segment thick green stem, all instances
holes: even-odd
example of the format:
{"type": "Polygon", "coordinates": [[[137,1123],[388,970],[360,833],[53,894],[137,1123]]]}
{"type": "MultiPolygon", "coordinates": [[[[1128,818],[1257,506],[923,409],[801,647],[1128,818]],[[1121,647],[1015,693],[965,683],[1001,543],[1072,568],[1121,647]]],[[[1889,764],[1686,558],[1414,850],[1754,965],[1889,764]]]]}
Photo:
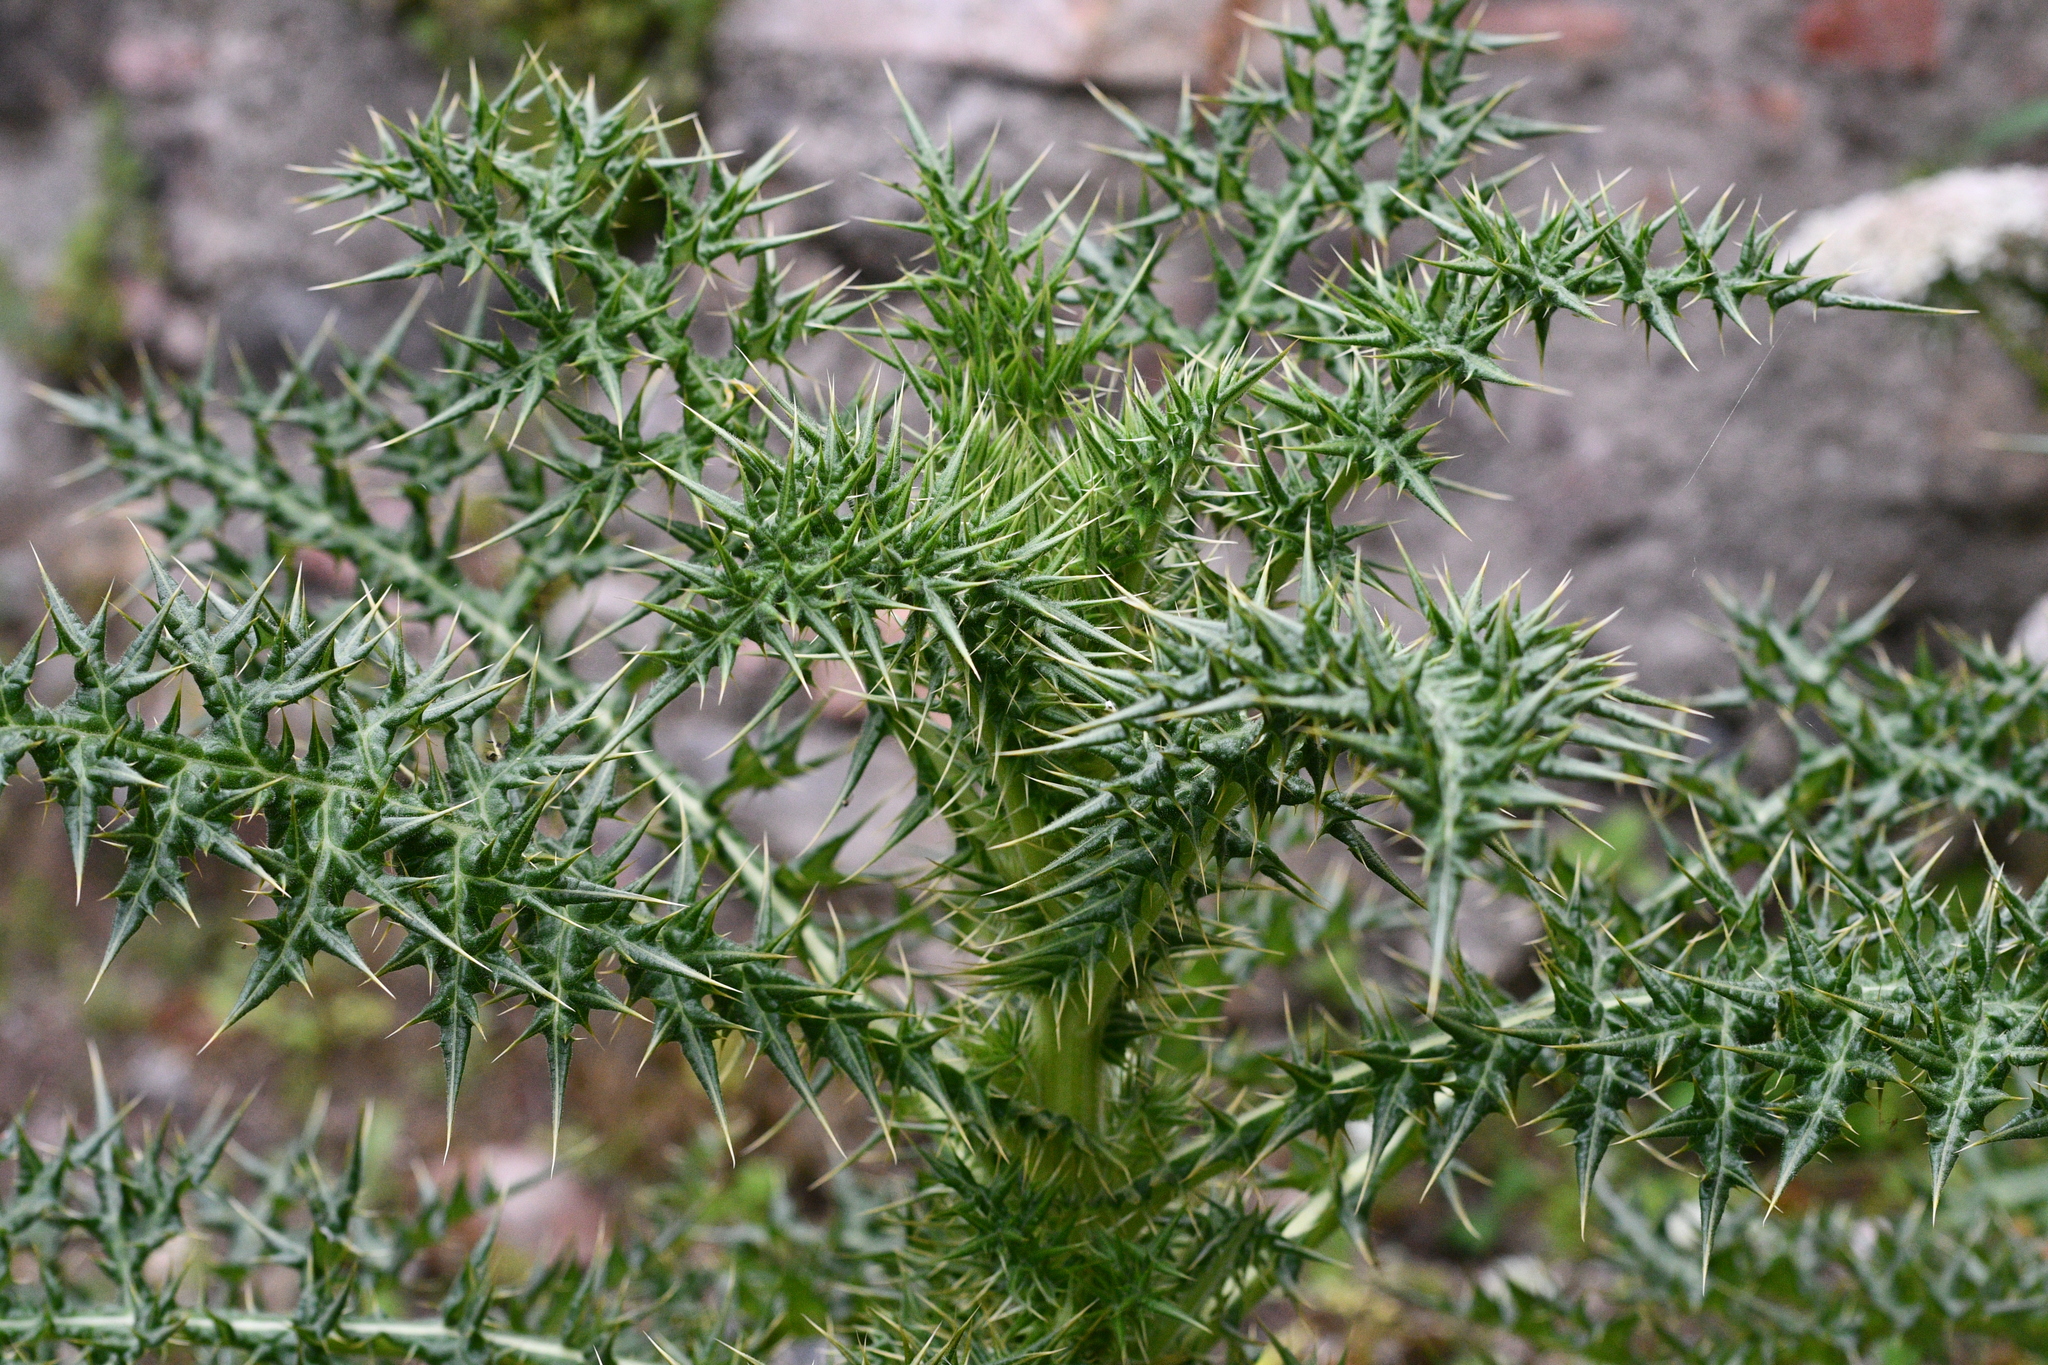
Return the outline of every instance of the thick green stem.
{"type": "Polygon", "coordinates": [[[1098,963],[1082,982],[1037,999],[1031,1007],[1027,1061],[1039,1104],[1048,1110],[1073,1120],[1091,1132],[1099,1131],[1102,1121],[1104,1031],[1120,995],[1116,974],[1106,963],[1098,963]]]}

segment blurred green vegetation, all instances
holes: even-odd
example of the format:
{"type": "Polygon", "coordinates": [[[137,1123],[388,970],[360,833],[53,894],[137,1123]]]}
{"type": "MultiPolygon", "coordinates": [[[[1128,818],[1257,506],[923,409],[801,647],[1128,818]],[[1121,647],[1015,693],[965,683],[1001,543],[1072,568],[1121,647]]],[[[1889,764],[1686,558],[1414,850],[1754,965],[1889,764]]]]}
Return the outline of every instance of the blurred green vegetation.
{"type": "Polygon", "coordinates": [[[1595,825],[1569,827],[1557,836],[1556,845],[1566,861],[1579,867],[1583,875],[1598,880],[1611,875],[1619,887],[1630,896],[1643,896],[1656,889],[1669,874],[1669,864],[1656,823],[1640,805],[1627,800],[1603,815],[1595,825]]]}
{"type": "Polygon", "coordinates": [[[97,187],[92,197],[63,242],[56,268],[47,281],[35,286],[21,280],[5,257],[0,255],[0,342],[48,376],[73,383],[99,368],[117,364],[131,343],[123,301],[129,286],[161,277],[164,267],[156,212],[147,192],[146,168],[127,140],[120,103],[110,98],[101,105],[97,187]]]}
{"type": "Polygon", "coordinates": [[[432,57],[455,68],[474,62],[493,73],[507,72],[527,48],[537,48],[575,79],[593,79],[602,95],[616,100],[645,79],[649,93],[662,108],[676,112],[693,108],[700,97],[709,34],[720,0],[397,0],[394,11],[405,32],[432,57]]]}
{"type": "Polygon", "coordinates": [[[2035,99],[2017,106],[1983,125],[1969,141],[1968,150],[1972,156],[1982,157],[2005,151],[2048,133],[2048,99],[2035,99]]]}

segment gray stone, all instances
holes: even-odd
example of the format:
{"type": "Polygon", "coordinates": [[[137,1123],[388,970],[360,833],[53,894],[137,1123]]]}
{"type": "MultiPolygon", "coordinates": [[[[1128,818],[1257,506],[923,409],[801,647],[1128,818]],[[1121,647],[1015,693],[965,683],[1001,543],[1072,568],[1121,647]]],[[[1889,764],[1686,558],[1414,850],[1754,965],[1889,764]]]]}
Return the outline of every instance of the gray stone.
{"type": "MultiPolygon", "coordinates": [[[[1972,326],[1839,313],[1783,316],[1760,344],[1697,324],[1686,334],[1697,370],[1658,347],[1646,360],[1639,331],[1560,326],[1542,380],[1572,394],[1508,393],[1495,406],[1498,429],[1467,407],[1445,425],[1441,445],[1464,456],[1447,472],[1514,500],[1457,504],[1469,540],[1408,512],[1399,531],[1413,554],[1467,576],[1490,554],[1494,574],[1526,573],[1543,589],[1569,574],[1571,605],[1589,617],[1622,610],[1612,630],[1656,688],[1684,691],[1724,677],[1721,650],[1699,621],[1714,617],[1709,581],[1749,595],[1774,576],[1794,596],[1824,572],[1849,607],[1865,606],[1910,575],[1916,582],[1900,608],[1901,633],[1931,619],[2001,636],[2048,584],[2048,460],[1985,448],[1981,433],[2038,430],[2044,422],[2023,379],[1972,326]]],[[[1976,129],[2048,83],[2048,35],[2031,0],[1986,0],[1952,5],[1944,62],[1933,74],[1892,74],[1814,62],[1798,41],[1802,6],[1781,0],[1633,0],[1630,41],[1598,58],[1564,61],[1533,51],[1501,62],[1503,76],[1528,80],[1519,105],[1532,114],[1599,126],[1593,135],[1541,144],[1559,173],[1579,189],[1617,175],[1616,200],[1667,204],[1674,185],[1700,209],[1727,186],[1772,217],[1835,203],[1957,153],[1976,129]]],[[[1540,194],[1545,171],[1524,183],[1540,194]]]]}
{"type": "Polygon", "coordinates": [[[814,55],[867,61],[893,60],[977,70],[1038,81],[1072,84],[1089,81],[1117,87],[1179,86],[1185,78],[1201,84],[1234,55],[1244,24],[1239,5],[1223,0],[919,0],[731,0],[721,23],[727,49],[814,55]]]}
{"type": "MultiPolygon", "coordinates": [[[[290,166],[332,164],[341,148],[373,139],[370,105],[400,116],[432,99],[437,75],[386,26],[367,25],[351,0],[0,0],[0,263],[29,305],[57,279],[71,241],[107,186],[102,162],[118,137],[143,166],[143,190],[163,252],[160,273],[107,280],[120,293],[127,334],[172,368],[188,368],[203,358],[211,328],[261,370],[310,339],[332,315],[340,336],[360,346],[373,340],[407,297],[402,286],[317,295],[310,287],[383,264],[404,248],[394,233],[370,231],[346,243],[313,235],[323,219],[299,212],[295,201],[318,183],[290,166]]],[[[23,392],[32,378],[18,358],[0,354],[0,470],[12,492],[0,517],[0,622],[10,634],[32,626],[41,609],[32,545],[59,584],[85,598],[130,581],[139,566],[138,538],[120,517],[73,525],[71,514],[107,489],[83,484],[59,492],[54,480],[85,456],[80,443],[23,392]]]]}
{"type": "Polygon", "coordinates": [[[404,300],[403,286],[316,294],[313,287],[385,264],[405,249],[396,233],[372,229],[343,242],[314,232],[339,214],[303,214],[297,202],[321,183],[292,167],[332,165],[349,145],[374,146],[372,107],[397,120],[432,101],[437,76],[421,56],[346,0],[130,0],[109,40],[109,74],[126,99],[130,140],[153,174],[165,247],[168,298],[163,326],[145,342],[168,343],[174,361],[191,363],[192,318],[218,318],[221,337],[261,365],[277,357],[281,345],[304,346],[332,315],[344,340],[366,345],[404,300]]]}
{"type": "MultiPolygon", "coordinates": [[[[901,146],[905,135],[898,90],[934,135],[952,137],[966,162],[988,149],[992,174],[1005,182],[1029,171],[1047,192],[1062,192],[1083,181],[1105,193],[1136,188],[1129,169],[1095,149],[1123,140],[1117,122],[1086,89],[907,59],[893,63],[887,73],[880,58],[806,53],[747,46],[720,35],[715,80],[706,101],[705,120],[715,145],[762,156],[788,139],[784,184],[814,189],[786,211],[789,228],[835,228],[812,247],[868,278],[892,278],[923,246],[922,239],[886,224],[909,215],[908,201],[891,186],[909,177],[901,146]]],[[[1150,116],[1167,117],[1171,98],[1132,96],[1150,116]]],[[[1026,207],[1042,207],[1042,196],[1031,194],[1026,207]]]]}
{"type": "Polygon", "coordinates": [[[33,128],[53,114],[81,107],[97,89],[101,79],[101,55],[109,0],[0,0],[0,127],[33,128]]]}

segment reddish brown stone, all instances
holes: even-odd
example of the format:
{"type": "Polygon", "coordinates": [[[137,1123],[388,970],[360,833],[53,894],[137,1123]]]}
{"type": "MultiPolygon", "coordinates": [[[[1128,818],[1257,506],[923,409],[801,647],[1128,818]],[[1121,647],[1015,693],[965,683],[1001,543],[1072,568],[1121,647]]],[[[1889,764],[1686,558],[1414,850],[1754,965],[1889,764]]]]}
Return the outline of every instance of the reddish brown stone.
{"type": "Polygon", "coordinates": [[[104,64],[110,81],[124,95],[148,99],[172,98],[190,93],[204,77],[208,63],[207,49],[196,33],[174,30],[164,31],[130,30],[117,34],[108,48],[104,64]]]}
{"type": "Polygon", "coordinates": [[[1872,72],[1926,73],[1940,65],[1943,10],[1941,0],[1810,0],[1799,20],[1798,35],[1802,47],[1813,60],[1872,72]]]}
{"type": "Polygon", "coordinates": [[[1776,82],[1753,88],[1749,94],[1750,109],[1766,123],[1776,128],[1793,128],[1805,123],[1808,111],[1806,97],[1798,88],[1782,82],[1776,82]]]}
{"type": "Polygon", "coordinates": [[[1555,41],[1529,49],[1535,55],[1547,55],[1569,59],[1581,59],[1609,54],[1625,47],[1631,34],[1631,15],[1619,5],[1588,0],[1499,0],[1482,11],[1475,25],[1487,32],[1512,35],[1555,35],[1555,41]]]}

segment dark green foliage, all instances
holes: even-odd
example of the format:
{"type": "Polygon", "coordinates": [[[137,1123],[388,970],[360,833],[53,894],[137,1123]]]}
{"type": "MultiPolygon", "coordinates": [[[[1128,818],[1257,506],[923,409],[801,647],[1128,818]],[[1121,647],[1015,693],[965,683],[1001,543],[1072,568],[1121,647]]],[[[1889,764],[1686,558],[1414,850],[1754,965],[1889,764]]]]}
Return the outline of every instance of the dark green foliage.
{"type": "Polygon", "coordinates": [[[697,1248],[720,1237],[709,1202],[674,1210],[658,1237],[598,1249],[584,1265],[567,1256],[511,1278],[493,1258],[499,1190],[467,1182],[440,1186],[419,1170],[412,1195],[393,1198],[366,1157],[367,1121],[340,1170],[323,1169],[313,1150],[323,1116],[316,1111],[302,1140],[260,1159],[233,1145],[234,1122],[213,1116],[189,1139],[160,1128],[135,1141],[100,1083],[94,1124],[44,1148],[17,1122],[0,1135],[0,1160],[14,1164],[13,1186],[0,1201],[0,1259],[40,1273],[0,1283],[0,1345],[10,1359],[82,1359],[127,1365],[179,1350],[208,1361],[260,1362],[353,1357],[539,1365],[603,1359],[638,1365],[768,1349],[787,1336],[809,1334],[799,1315],[818,1300],[812,1286],[839,1270],[829,1245],[780,1225],[773,1214],[751,1229],[738,1279],[704,1268],[697,1248]]]}
{"type": "MultiPolygon", "coordinates": [[[[1017,222],[1020,196],[909,124],[911,226],[931,247],[899,280],[859,295],[794,282],[778,260],[769,162],[733,166],[646,115],[532,70],[497,97],[473,86],[344,164],[320,198],[399,225],[419,251],[373,276],[467,285],[476,304],[431,370],[399,363],[409,316],[377,350],[221,392],[144,377],[139,395],[56,396],[163,539],[219,585],[189,592],[161,569],[131,631],[50,607],[68,691],[33,644],[4,675],[0,755],[34,766],[82,856],[96,834],[126,855],[114,951],[206,855],[244,868],[272,899],[238,1015],[327,952],[372,975],[427,968],[452,1091],[483,1004],[516,1002],[557,1076],[597,1014],[637,1008],[716,1097],[721,1061],[750,1044],[808,1098],[835,1076],[866,1096],[873,1132],[919,1174],[819,1322],[850,1360],[1249,1360],[1248,1314],[1345,1235],[1365,1241],[1373,1199],[1409,1165],[1456,1200],[1466,1139],[1535,1083],[1574,1138],[1584,1199],[1617,1142],[1686,1149],[1700,1173],[1701,1262],[1776,1160],[1778,1186],[1835,1140],[1867,1087],[1905,1085],[1926,1110],[1936,1188],[1973,1140],[2048,1132],[2048,1111],[2023,1086],[2046,1059],[2048,901],[1997,877],[1969,904],[1943,892],[1922,848],[1944,818],[2041,824],[2042,672],[1962,644],[1955,666],[1895,668],[1872,651],[1882,609],[1822,639],[1809,618],[1733,607],[1744,687],[1703,707],[1797,715],[1794,771],[1770,788],[1700,746],[1551,600],[1438,584],[1360,559],[1346,504],[1376,489],[1449,516],[1428,409],[1515,383],[1500,338],[1560,316],[1623,318],[1675,347],[1687,307],[1745,329],[1787,305],[1872,307],[1772,256],[1769,231],[1727,207],[1646,215],[1594,198],[1521,213],[1474,157],[1549,130],[1515,120],[1464,64],[1491,47],[1458,1],[1352,0],[1284,33],[1277,85],[1248,76],[1165,132],[1133,124],[1151,205],[1122,223],[1017,222]],[[892,838],[942,821],[950,851],[916,877],[838,866],[842,835],[805,850],[757,847],[731,812],[825,762],[844,740],[846,802],[887,745],[915,778],[892,838]],[[1424,911],[1412,1007],[1332,958],[1355,1019],[1308,1019],[1285,1049],[1224,1037],[1215,1001],[1267,954],[1337,948],[1398,895],[1424,911]],[[1558,854],[1555,827],[1613,788],[1633,789],[1664,822],[1673,876],[1645,893],[1558,854]],[[1474,887],[1537,905],[1546,920],[1539,989],[1517,999],[1461,961],[1454,927],[1474,887]],[[758,667],[775,678],[716,784],[694,782],[658,722],[758,667]],[[1204,320],[1175,321],[1150,276],[1178,232],[1208,243],[1219,304],[1204,320]],[[834,330],[870,348],[879,377],[844,402],[796,373],[800,344],[834,330]],[[1323,835],[1386,895],[1345,909],[1303,880],[1323,835]],[[830,736],[798,694],[834,685],[860,698],[858,736],[830,736]],[[374,962],[353,926],[373,914],[401,931],[374,962]],[[914,937],[937,938],[957,970],[912,967],[914,937]],[[829,899],[863,881],[865,913],[829,899]]],[[[382,1349],[371,1309],[330,1297],[333,1316],[292,1330],[300,1358],[382,1349]]],[[[580,1325],[554,1334],[569,1355],[610,1349],[580,1325]]],[[[214,1328],[187,1314],[170,1332],[200,1346],[214,1328]]],[[[46,1355],[64,1332],[22,1329],[46,1355]]]]}
{"type": "MultiPolygon", "coordinates": [[[[1697,845],[1673,844],[1678,876],[1638,905],[1559,866],[1553,877],[1511,876],[1546,909],[1548,992],[1492,1011],[1492,1025],[1551,1051],[1534,1070],[1571,1083],[1553,1115],[1578,1133],[1582,1189],[1589,1195],[1600,1151],[1631,1127],[1624,1103],[1682,1078],[1690,1101],[1631,1134],[1638,1141],[1681,1140],[1701,1164],[1700,1218],[1710,1240],[1733,1189],[1756,1189],[1751,1158],[1775,1152],[1778,1189],[1843,1130],[1845,1107],[1884,1082],[1903,1082],[1925,1107],[1935,1199],[1960,1153],[1975,1141],[2038,1136],[2048,1128],[2023,1078],[2048,1059],[2048,983],[2037,955],[2048,898],[2022,892],[1997,873],[1975,904],[1936,892],[1927,868],[1904,865],[1939,811],[2010,817],[2037,828],[2010,774],[2038,752],[2043,671],[1960,641],[1961,662],[1947,669],[1897,670],[1863,655],[1875,614],[1816,647],[1761,614],[1736,612],[1749,669],[1744,701],[1809,706],[1825,721],[1824,739],[1804,723],[1798,763],[1782,784],[1758,792],[1735,780],[1733,764],[1644,765],[1662,787],[1690,799],[1697,845]]],[[[1446,1043],[1419,1052],[1419,1064],[1485,1073],[1496,1053],[1489,1037],[1450,1030],[1446,1043]]],[[[1415,1109],[1410,1121],[1440,1128],[1446,1114],[1415,1109]]]]}
{"type": "Polygon", "coordinates": [[[1477,1327],[1471,1345],[1474,1359],[1522,1359],[1531,1348],[1574,1360],[1791,1363],[1873,1360],[1984,1360],[2036,1358],[2048,1333],[2048,1275],[2037,1242],[2038,1203],[2029,1197],[2011,1209],[1992,1202],[1934,1224],[1923,1207],[1889,1218],[1860,1217],[1840,1207],[1767,1220],[1753,1212],[1729,1220],[1717,1238],[1711,1272],[1703,1283],[1696,1270],[1695,1231],[1683,1219],[1649,1217],[1648,1210],[1602,1183],[1597,1192],[1613,1242],[1607,1256],[1619,1275],[1602,1283],[1598,1309],[1502,1278],[1458,1307],[1477,1327]]]}
{"type": "MultiPolygon", "coordinates": [[[[424,1018],[439,1026],[452,1100],[477,1021],[478,994],[521,998],[535,1008],[529,1031],[548,1040],[559,1100],[571,1035],[627,1003],[598,979],[599,962],[615,963],[663,1036],[677,1039],[709,1093],[718,1094],[714,1042],[736,1026],[765,1039],[797,1026],[822,1034],[861,1024],[868,1015],[838,994],[777,969],[775,952],[743,950],[710,929],[720,893],[669,899],[657,870],[626,882],[621,873],[639,841],[632,833],[598,848],[597,828],[625,799],[610,795],[609,763],[562,747],[587,725],[601,688],[579,709],[542,715],[533,689],[518,708],[499,712],[515,683],[494,670],[452,677],[453,651],[421,665],[398,643],[399,624],[372,610],[338,611],[316,625],[298,594],[279,612],[258,595],[235,607],[208,593],[194,601],[159,567],[153,615],[118,658],[108,652],[109,611],[84,621],[51,594],[56,654],[72,662],[75,690],[55,707],[29,693],[44,642],[40,632],[0,674],[0,760],[33,762],[60,808],[80,869],[102,805],[123,807],[128,819],[107,837],[127,852],[108,961],[166,900],[192,912],[184,887],[188,859],[208,854],[253,874],[277,906],[275,917],[254,922],[257,951],[228,1023],[260,1005],[324,951],[371,975],[349,927],[372,912],[403,930],[386,972],[421,964],[437,984],[424,1018]],[[174,676],[181,685],[162,721],[150,723],[130,704],[174,676]],[[249,837],[248,819],[263,817],[262,839],[249,837]],[[185,718],[185,683],[199,714],[185,718]]],[[[807,1071],[782,1047],[766,1051],[804,1089],[807,1071]]]]}

